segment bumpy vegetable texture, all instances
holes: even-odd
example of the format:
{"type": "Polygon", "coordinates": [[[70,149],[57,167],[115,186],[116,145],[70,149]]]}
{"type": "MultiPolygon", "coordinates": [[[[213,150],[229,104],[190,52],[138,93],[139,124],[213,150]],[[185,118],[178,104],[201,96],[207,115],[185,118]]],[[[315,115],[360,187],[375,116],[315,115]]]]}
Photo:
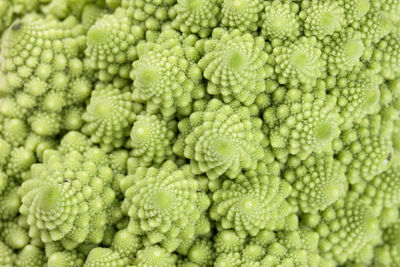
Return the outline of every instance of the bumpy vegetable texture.
{"type": "Polygon", "coordinates": [[[11,267],[313,267],[399,267],[400,260],[400,0],[0,0],[0,266],[11,267]]]}

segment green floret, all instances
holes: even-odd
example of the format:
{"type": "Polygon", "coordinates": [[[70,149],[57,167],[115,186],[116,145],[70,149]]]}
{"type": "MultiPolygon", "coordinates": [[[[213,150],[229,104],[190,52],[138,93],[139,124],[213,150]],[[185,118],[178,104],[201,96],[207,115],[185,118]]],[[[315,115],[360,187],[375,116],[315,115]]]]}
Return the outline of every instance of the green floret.
{"type": "Polygon", "coordinates": [[[41,161],[43,158],[44,151],[48,149],[56,149],[59,141],[51,137],[47,137],[35,134],[36,133],[30,132],[25,141],[24,148],[25,148],[33,153],[37,160],[41,161]]]}
{"type": "Polygon", "coordinates": [[[394,79],[400,75],[400,32],[393,32],[386,36],[377,44],[376,48],[373,52],[373,55],[371,61],[371,65],[380,69],[381,73],[385,78],[390,80],[394,79]]]}
{"type": "Polygon", "coordinates": [[[393,28],[393,23],[389,17],[387,13],[375,8],[371,8],[367,14],[363,18],[360,22],[359,30],[362,34],[362,38],[366,45],[366,46],[370,46],[371,44],[375,44],[380,41],[380,40],[391,32],[393,28]]]}
{"type": "Polygon", "coordinates": [[[299,208],[304,212],[311,212],[325,209],[332,204],[337,201],[339,197],[345,193],[347,182],[344,173],[344,169],[338,161],[334,159],[333,155],[329,154],[324,154],[320,155],[316,154],[312,154],[303,160],[298,157],[292,157],[288,160],[287,165],[288,166],[283,175],[286,180],[292,185],[293,191],[290,197],[289,202],[294,201],[294,205],[299,208]]]}
{"type": "Polygon", "coordinates": [[[156,31],[162,28],[163,24],[167,23],[171,16],[170,12],[171,8],[175,5],[177,1],[175,0],[121,0],[121,8],[125,9],[127,13],[128,18],[134,21],[135,24],[143,26],[150,31],[156,31]]]}
{"type": "Polygon", "coordinates": [[[16,267],[32,267],[45,266],[47,260],[43,251],[39,248],[33,245],[28,245],[26,246],[25,246],[23,250],[22,250],[18,253],[16,261],[14,262],[15,266],[16,267]]]}
{"type": "Polygon", "coordinates": [[[318,233],[320,240],[318,244],[319,255],[325,258],[329,258],[334,259],[337,263],[342,264],[347,261],[355,259],[364,246],[374,239],[378,234],[378,220],[373,214],[372,210],[368,205],[364,204],[351,196],[338,200],[335,204],[321,212],[318,216],[320,220],[316,226],[311,227],[314,231],[318,233]]]}
{"type": "Polygon", "coordinates": [[[366,185],[363,195],[366,201],[371,202],[374,208],[375,208],[379,211],[385,208],[397,207],[400,203],[400,165],[394,165],[389,168],[385,171],[374,177],[371,182],[366,185]]]}
{"type": "Polygon", "coordinates": [[[301,10],[299,14],[300,19],[303,21],[304,34],[307,36],[314,36],[319,39],[321,39],[327,35],[331,35],[335,32],[340,30],[345,25],[345,20],[344,9],[335,1],[331,1],[307,0],[302,2],[301,6],[301,10]]]}
{"type": "Polygon", "coordinates": [[[6,141],[11,145],[14,146],[19,146],[23,145],[29,133],[29,128],[26,123],[22,120],[21,119],[17,119],[5,118],[2,124],[2,130],[0,134],[4,139],[6,141]]]}
{"type": "Polygon", "coordinates": [[[111,188],[113,177],[113,172],[108,166],[106,153],[97,148],[92,148],[82,155],[76,151],[64,154],[54,151],[45,151],[44,163],[33,165],[31,172],[33,178],[23,183],[19,190],[19,194],[22,198],[20,213],[27,217],[27,222],[30,228],[30,235],[34,238],[39,238],[45,243],[59,241],[66,249],[72,249],[84,242],[91,244],[97,244],[101,242],[108,223],[110,223],[113,211],[112,206],[115,199],[115,193],[111,188]]]}
{"type": "Polygon", "coordinates": [[[259,0],[254,0],[250,1],[246,0],[223,0],[222,4],[221,15],[221,24],[229,28],[234,29],[238,29],[243,32],[246,31],[256,31],[258,27],[258,21],[260,18],[260,13],[263,8],[263,1],[259,0]]]}
{"type": "Polygon", "coordinates": [[[144,30],[139,26],[132,25],[124,10],[120,10],[112,15],[106,15],[96,21],[93,26],[91,26],[87,34],[87,47],[85,51],[87,58],[86,64],[91,68],[98,71],[97,76],[100,81],[110,81],[113,77],[117,75],[125,79],[129,78],[130,66],[131,62],[137,58],[137,53],[135,45],[139,40],[144,39],[144,30]]]}
{"type": "Polygon", "coordinates": [[[99,84],[92,93],[89,104],[86,106],[86,111],[83,115],[83,120],[86,122],[82,128],[82,132],[90,136],[92,142],[100,144],[104,149],[109,150],[116,147],[121,147],[128,135],[136,116],[134,112],[134,104],[131,93],[129,92],[128,88],[122,90],[115,88],[112,84],[107,85],[99,84]]]}
{"type": "Polygon", "coordinates": [[[78,153],[83,153],[87,151],[92,147],[92,143],[88,137],[79,132],[73,131],[71,131],[64,135],[60,142],[60,145],[58,146],[58,150],[63,153],[69,153],[75,151],[80,152],[78,153]]]}
{"type": "Polygon", "coordinates": [[[61,128],[62,121],[62,117],[57,113],[52,113],[36,111],[31,115],[33,116],[29,117],[28,121],[31,127],[34,131],[35,133],[44,136],[53,136],[60,132],[61,128]]]}
{"type": "Polygon", "coordinates": [[[334,97],[327,95],[322,91],[315,91],[312,93],[306,93],[302,92],[297,89],[291,89],[286,92],[277,90],[275,95],[282,93],[282,102],[277,102],[276,106],[268,108],[264,111],[263,118],[266,127],[264,129],[269,135],[271,146],[275,149],[280,150],[280,154],[284,155],[291,154],[299,154],[306,155],[312,152],[320,152],[329,147],[332,141],[339,133],[338,127],[337,116],[334,110],[336,100],[334,97]]]}
{"type": "Polygon", "coordinates": [[[174,28],[179,30],[183,33],[189,34],[192,33],[199,35],[202,38],[207,38],[211,33],[212,29],[218,25],[220,18],[220,0],[178,0],[174,8],[177,15],[175,19],[173,20],[172,25],[174,28]]]}
{"type": "MultiPolygon", "coordinates": [[[[46,5],[41,6],[41,12],[47,15],[55,16],[56,17],[60,19],[63,19],[70,15],[71,15],[72,11],[69,5],[68,4],[68,0],[52,0],[46,5]]],[[[45,1],[48,2],[48,0],[45,1]]]]}
{"type": "Polygon", "coordinates": [[[214,238],[214,248],[218,254],[239,252],[243,250],[245,243],[246,239],[238,234],[236,231],[230,230],[221,230],[223,231],[218,231],[214,238]]]}
{"type": "Polygon", "coordinates": [[[19,189],[19,187],[13,181],[9,181],[7,186],[6,188],[0,196],[0,218],[1,220],[10,219],[16,216],[18,213],[19,208],[21,204],[21,199],[17,193],[19,189]]]}
{"type": "Polygon", "coordinates": [[[15,256],[14,251],[1,241],[0,242],[0,263],[2,267],[13,267],[16,259],[16,254],[15,256]]]}
{"type": "Polygon", "coordinates": [[[215,266],[222,267],[237,267],[241,266],[252,267],[284,267],[282,266],[301,267],[306,266],[313,267],[324,266],[318,254],[317,248],[318,242],[318,234],[304,229],[301,230],[280,232],[276,233],[265,231],[261,232],[256,236],[250,238],[249,242],[244,249],[239,252],[221,253],[218,255],[215,261],[215,266]]]}
{"type": "Polygon", "coordinates": [[[177,258],[175,254],[171,254],[166,251],[158,246],[150,246],[138,251],[136,258],[134,261],[134,263],[131,267],[166,267],[175,266],[175,265],[177,258]]]}
{"type": "Polygon", "coordinates": [[[388,13],[392,21],[397,23],[400,19],[400,1],[398,0],[378,0],[373,2],[375,4],[373,5],[379,6],[379,10],[380,9],[383,11],[388,13]]]}
{"type": "Polygon", "coordinates": [[[335,108],[338,113],[339,113],[342,120],[342,127],[348,127],[353,122],[358,122],[366,116],[374,111],[379,104],[380,94],[379,84],[377,81],[377,77],[373,72],[366,70],[357,68],[347,74],[346,76],[337,78],[336,85],[329,93],[337,98],[337,104],[335,108]]]}
{"type": "Polygon", "coordinates": [[[219,253],[215,260],[214,265],[216,267],[237,267],[241,266],[241,257],[239,253],[237,252],[235,253],[219,253]]]}
{"type": "Polygon", "coordinates": [[[20,15],[23,15],[37,10],[38,9],[41,2],[45,2],[47,1],[37,0],[12,0],[14,12],[20,15]]]}
{"type": "Polygon", "coordinates": [[[337,0],[338,4],[343,8],[346,21],[347,25],[357,21],[361,20],[368,12],[371,6],[371,1],[369,0],[337,0]]]}
{"type": "Polygon", "coordinates": [[[204,89],[201,81],[202,77],[200,68],[192,60],[199,58],[199,51],[194,46],[196,38],[189,37],[184,40],[177,32],[170,30],[166,30],[160,36],[157,43],[150,42],[138,47],[138,55],[139,59],[133,63],[133,68],[131,73],[131,77],[134,83],[133,99],[146,103],[146,110],[150,113],[155,113],[159,111],[166,117],[170,117],[177,113],[190,114],[191,110],[191,104],[193,100],[204,96],[204,89]]]}
{"type": "Polygon", "coordinates": [[[393,131],[392,135],[393,139],[393,148],[398,150],[400,142],[397,140],[397,134],[399,123],[398,117],[400,110],[400,82],[399,78],[394,80],[388,80],[384,83],[380,85],[381,96],[380,99],[380,113],[382,114],[382,118],[387,121],[392,121],[393,125],[393,131]]]}
{"type": "Polygon", "coordinates": [[[199,265],[200,266],[209,266],[213,264],[215,258],[215,254],[213,249],[213,245],[211,241],[205,238],[201,239],[197,239],[192,246],[189,251],[187,256],[190,261],[199,265]]]}
{"type": "Polygon", "coordinates": [[[266,249],[266,256],[262,259],[261,264],[262,267],[267,266],[277,267],[286,266],[300,267],[304,266],[313,267],[323,266],[319,255],[318,256],[317,246],[319,239],[318,234],[304,229],[300,229],[302,230],[278,232],[272,240],[266,244],[262,244],[266,249]]]}
{"type": "Polygon", "coordinates": [[[119,231],[114,235],[111,247],[114,251],[116,251],[121,255],[125,257],[132,258],[135,256],[137,251],[142,248],[141,240],[140,236],[131,233],[126,229],[124,229],[119,231]]]}
{"type": "Polygon", "coordinates": [[[374,253],[375,255],[373,267],[395,267],[400,265],[400,222],[398,221],[392,225],[384,230],[383,235],[383,244],[375,248],[374,253]]]}
{"type": "Polygon", "coordinates": [[[82,51],[85,40],[84,29],[74,17],[70,17],[61,22],[55,19],[32,16],[28,16],[15,22],[3,36],[1,46],[2,65],[0,75],[0,91],[2,95],[0,99],[1,105],[0,112],[6,116],[10,117],[27,118],[34,132],[41,135],[55,135],[61,130],[61,111],[71,105],[83,102],[90,95],[91,85],[87,77],[83,73],[83,63],[78,57],[82,51]]]}
{"type": "Polygon", "coordinates": [[[261,260],[262,260],[265,254],[265,250],[261,245],[251,243],[247,245],[246,246],[242,252],[242,262],[243,266],[254,266],[251,264],[255,263],[257,263],[261,260]]]}
{"type": "Polygon", "coordinates": [[[127,257],[122,257],[119,253],[107,248],[104,248],[98,247],[91,250],[83,266],[86,267],[123,267],[127,266],[130,261],[127,257]]]}
{"type": "Polygon", "coordinates": [[[127,170],[127,164],[129,156],[129,151],[128,151],[124,149],[120,149],[116,150],[112,150],[114,151],[110,152],[109,157],[110,165],[113,170],[116,174],[120,174],[125,175],[127,170]]]}
{"type": "Polygon", "coordinates": [[[297,15],[299,7],[296,3],[283,2],[275,0],[271,2],[264,2],[265,8],[262,17],[261,34],[268,38],[287,39],[293,39],[300,35],[299,25],[299,21],[297,15]]]}
{"type": "Polygon", "coordinates": [[[193,173],[197,174],[206,173],[209,178],[213,180],[224,174],[231,178],[235,178],[239,174],[242,169],[256,169],[258,160],[262,158],[264,154],[261,144],[264,137],[261,131],[261,120],[253,116],[248,108],[242,106],[234,107],[227,105],[216,99],[212,99],[206,106],[201,106],[192,113],[189,118],[182,119],[177,126],[181,132],[173,148],[174,152],[179,155],[190,159],[190,165],[193,173]]]}
{"type": "Polygon", "coordinates": [[[82,267],[84,263],[84,259],[81,254],[74,252],[76,251],[70,251],[64,250],[66,251],[59,251],[52,254],[48,258],[47,266],[50,267],[82,267]]]}
{"type": "Polygon", "coordinates": [[[208,81],[207,88],[207,92],[212,95],[222,95],[225,102],[229,102],[235,99],[246,105],[252,104],[257,96],[265,90],[265,80],[267,73],[267,68],[266,63],[269,56],[264,52],[265,42],[260,36],[255,38],[249,34],[244,34],[237,30],[233,30],[232,32],[228,32],[222,29],[215,29],[210,40],[205,41],[205,54],[200,60],[198,64],[203,71],[203,75],[208,81]]]}
{"type": "Polygon", "coordinates": [[[12,0],[0,0],[0,38],[4,30],[8,28],[8,26],[12,24],[13,16],[12,0]]]}
{"type": "Polygon", "coordinates": [[[393,151],[391,137],[392,127],[391,123],[385,122],[380,115],[374,114],[363,118],[360,123],[353,125],[352,129],[347,130],[342,132],[339,138],[342,144],[340,148],[337,148],[339,152],[337,157],[341,163],[347,166],[346,176],[349,183],[353,184],[359,181],[370,181],[377,175],[381,173],[390,167],[393,151]]]}
{"type": "Polygon", "coordinates": [[[85,107],[82,105],[73,105],[75,106],[70,106],[64,109],[62,115],[62,119],[63,123],[62,128],[68,131],[79,131],[84,123],[82,117],[85,111],[85,107]]]}
{"type": "Polygon", "coordinates": [[[346,28],[345,30],[335,33],[331,36],[324,38],[323,43],[324,44],[322,57],[325,59],[330,74],[335,75],[338,73],[343,73],[352,70],[356,66],[360,66],[360,59],[364,51],[364,45],[361,39],[361,34],[351,28],[346,28]]]}
{"type": "MultiPolygon", "coordinates": [[[[95,4],[86,4],[82,11],[81,18],[81,23],[84,27],[85,29],[89,29],[95,22],[106,14],[107,14],[107,10],[106,10],[102,7],[95,4]]],[[[54,0],[51,1],[54,2],[54,0]]]]}
{"type": "Polygon", "coordinates": [[[195,228],[196,221],[200,218],[201,213],[207,209],[210,203],[207,198],[199,204],[202,194],[197,191],[198,184],[188,168],[179,169],[172,161],[167,161],[158,169],[153,167],[149,168],[138,167],[134,175],[129,175],[120,181],[120,185],[125,197],[122,208],[130,217],[130,222],[127,230],[134,234],[144,235],[144,242],[147,244],[154,244],[159,243],[168,251],[172,251],[176,250],[180,243],[186,239],[192,239],[196,233],[195,228]]]}
{"type": "Polygon", "coordinates": [[[18,223],[18,219],[11,219],[13,220],[9,220],[0,222],[0,237],[4,242],[7,246],[15,250],[23,249],[28,243],[30,240],[27,230],[21,227],[18,223]]]}
{"type": "Polygon", "coordinates": [[[172,139],[175,137],[176,121],[167,121],[155,115],[139,114],[132,128],[130,135],[131,139],[129,141],[132,148],[131,153],[130,166],[142,166],[140,167],[158,166],[168,158],[172,156],[172,139]]]}
{"type": "Polygon", "coordinates": [[[292,188],[287,182],[277,177],[262,173],[258,174],[253,171],[249,171],[244,174],[240,174],[235,180],[225,180],[220,188],[215,191],[212,196],[213,204],[210,210],[210,217],[220,223],[223,229],[234,229],[239,236],[245,236],[249,234],[253,236],[263,229],[275,230],[280,221],[290,213],[290,209],[285,199],[291,192],[292,188]]]}
{"type": "Polygon", "coordinates": [[[275,44],[272,52],[272,56],[274,65],[274,70],[278,77],[279,83],[292,85],[297,87],[299,83],[311,86],[315,85],[317,78],[321,77],[324,73],[325,65],[325,61],[321,58],[322,53],[321,49],[317,47],[317,39],[302,37],[293,42],[289,41],[279,42],[275,44]]]}

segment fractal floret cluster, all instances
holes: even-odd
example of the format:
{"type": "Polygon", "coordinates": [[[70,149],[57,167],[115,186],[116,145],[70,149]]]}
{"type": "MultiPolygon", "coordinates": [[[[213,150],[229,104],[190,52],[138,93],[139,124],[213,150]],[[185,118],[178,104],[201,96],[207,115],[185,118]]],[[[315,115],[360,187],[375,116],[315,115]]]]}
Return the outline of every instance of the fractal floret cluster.
{"type": "Polygon", "coordinates": [[[0,0],[0,267],[346,267],[400,267],[400,0],[0,0]]]}

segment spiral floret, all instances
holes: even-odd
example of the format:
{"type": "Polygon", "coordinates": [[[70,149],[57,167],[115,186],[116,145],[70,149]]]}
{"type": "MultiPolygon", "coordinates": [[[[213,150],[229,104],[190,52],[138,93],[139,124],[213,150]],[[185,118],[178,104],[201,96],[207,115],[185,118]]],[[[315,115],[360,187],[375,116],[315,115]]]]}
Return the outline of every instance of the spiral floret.
{"type": "Polygon", "coordinates": [[[106,148],[118,147],[122,146],[129,133],[136,116],[134,112],[133,113],[134,104],[129,91],[122,90],[115,88],[111,85],[98,85],[92,93],[89,103],[83,116],[85,123],[82,129],[82,132],[90,137],[92,142],[99,143],[106,148]]]}
{"type": "Polygon", "coordinates": [[[344,173],[344,169],[338,161],[334,159],[333,155],[329,154],[324,154],[320,155],[316,154],[312,154],[303,160],[298,157],[293,157],[288,160],[288,169],[284,171],[284,176],[287,181],[292,184],[293,190],[290,199],[294,200],[303,212],[314,212],[319,210],[323,210],[338,200],[339,197],[345,193],[347,182],[344,173]]]}
{"type": "Polygon", "coordinates": [[[39,238],[45,243],[59,241],[67,249],[72,249],[84,242],[91,244],[97,244],[101,242],[109,220],[112,205],[115,199],[115,194],[111,187],[113,176],[112,170],[108,167],[106,154],[98,148],[93,148],[82,154],[76,151],[65,154],[49,150],[45,152],[44,163],[32,165],[31,179],[23,183],[18,193],[22,198],[22,204],[20,208],[21,215],[27,216],[27,223],[29,227],[29,233],[32,238],[39,238]]]}
{"type": "Polygon", "coordinates": [[[319,39],[321,39],[327,35],[331,35],[335,32],[340,30],[345,24],[345,20],[344,9],[335,1],[324,1],[313,0],[309,1],[304,1],[302,4],[302,9],[299,15],[303,22],[304,32],[306,36],[314,36],[319,39]]]}
{"type": "Polygon", "coordinates": [[[1,240],[3,240],[6,245],[12,249],[17,250],[23,249],[28,243],[30,240],[28,233],[25,229],[20,226],[17,220],[18,219],[11,219],[13,220],[3,221],[0,224],[0,236],[1,240]]]}
{"type": "Polygon", "coordinates": [[[27,245],[18,253],[16,261],[14,262],[14,266],[17,267],[30,267],[45,266],[47,260],[43,250],[33,245],[27,245]]]}
{"type": "Polygon", "coordinates": [[[213,249],[213,245],[211,241],[206,238],[202,238],[204,239],[197,239],[191,247],[189,251],[187,256],[189,260],[198,265],[203,266],[209,266],[213,264],[214,262],[215,257],[215,253],[213,249]]]}
{"type": "Polygon", "coordinates": [[[230,102],[233,98],[247,105],[252,104],[257,96],[265,90],[265,84],[266,72],[265,67],[268,56],[264,51],[265,41],[260,37],[255,38],[249,34],[243,34],[237,30],[230,32],[220,29],[213,30],[212,38],[205,42],[205,54],[198,63],[203,72],[203,76],[208,80],[207,93],[214,95],[222,95],[225,102],[230,102]]]}
{"type": "Polygon", "coordinates": [[[214,247],[218,254],[226,253],[230,253],[239,252],[243,250],[245,243],[246,239],[240,236],[236,231],[232,230],[225,230],[217,232],[219,233],[214,237],[214,247]]]}
{"type": "Polygon", "coordinates": [[[78,153],[83,153],[87,151],[92,147],[92,143],[90,139],[85,135],[79,132],[75,131],[71,131],[64,135],[60,142],[60,144],[58,148],[60,152],[65,153],[69,153],[75,151],[80,152],[78,153]]]}
{"type": "Polygon", "coordinates": [[[381,93],[380,92],[379,85],[376,81],[377,76],[373,73],[366,70],[362,71],[357,69],[349,73],[343,77],[338,77],[336,85],[329,93],[337,98],[337,104],[335,108],[343,119],[344,126],[350,125],[353,122],[358,122],[368,114],[373,112],[379,103],[381,93]]]}
{"type": "Polygon", "coordinates": [[[271,2],[265,2],[265,8],[261,18],[263,22],[261,28],[261,33],[265,36],[269,38],[283,39],[293,39],[299,35],[300,35],[299,22],[297,16],[298,7],[299,6],[275,0],[271,2]]]}
{"type": "Polygon", "coordinates": [[[176,123],[174,125],[173,121],[167,121],[155,115],[143,114],[138,115],[135,123],[134,123],[130,133],[130,143],[132,147],[130,162],[131,166],[135,165],[145,167],[153,165],[159,165],[172,155],[172,139],[175,135],[174,130],[176,123]]]}
{"type": "Polygon", "coordinates": [[[241,31],[256,31],[260,17],[260,13],[263,8],[263,1],[259,0],[248,1],[246,0],[225,0],[222,2],[221,15],[221,24],[229,28],[238,29],[241,31]]]}
{"type": "Polygon", "coordinates": [[[95,24],[91,26],[87,34],[87,47],[85,51],[87,58],[87,64],[93,69],[98,71],[98,78],[102,81],[108,81],[116,75],[118,75],[123,78],[129,78],[130,62],[137,58],[137,54],[135,46],[138,41],[144,38],[144,30],[139,26],[134,26],[125,13],[123,10],[121,10],[111,15],[106,15],[100,19],[97,20],[95,24]]]}
{"type": "Polygon", "coordinates": [[[178,33],[171,30],[167,30],[162,33],[159,38],[157,43],[146,43],[138,49],[138,60],[132,63],[133,68],[130,75],[134,83],[133,99],[146,103],[146,108],[149,113],[153,114],[159,111],[166,117],[170,117],[175,113],[190,113],[192,100],[204,96],[204,89],[201,83],[201,69],[191,60],[198,58],[198,53],[196,48],[192,46],[190,39],[185,44],[181,43],[181,38],[178,33]]]}
{"type": "Polygon", "coordinates": [[[262,245],[266,248],[266,254],[261,262],[261,266],[273,266],[271,267],[290,266],[298,267],[305,266],[314,267],[323,266],[319,255],[317,246],[319,239],[319,237],[317,233],[304,229],[300,229],[295,231],[285,231],[277,233],[272,241],[262,245]]]}
{"type": "Polygon", "coordinates": [[[145,267],[149,266],[156,267],[166,267],[175,266],[176,260],[177,260],[177,256],[175,254],[171,254],[162,248],[158,246],[150,246],[138,251],[136,259],[134,264],[133,267],[145,267]]]}
{"type": "Polygon", "coordinates": [[[212,29],[218,25],[220,18],[220,11],[219,0],[178,0],[174,8],[177,14],[176,18],[173,20],[172,25],[174,28],[178,29],[183,33],[193,33],[198,35],[202,38],[208,37],[211,33],[212,29]]]}
{"type": "Polygon", "coordinates": [[[98,247],[93,249],[92,249],[87,257],[83,267],[124,267],[128,265],[129,261],[129,259],[120,255],[119,254],[119,253],[108,248],[104,248],[98,247]]]}
{"type": "Polygon", "coordinates": [[[167,161],[158,169],[153,167],[147,168],[141,167],[137,168],[135,174],[126,176],[121,182],[120,185],[125,197],[122,208],[130,217],[130,222],[127,230],[133,234],[144,235],[146,245],[160,243],[162,247],[171,252],[177,249],[181,242],[187,239],[192,239],[196,233],[195,228],[196,222],[209,205],[209,201],[207,198],[204,205],[198,205],[198,200],[202,194],[197,192],[198,184],[188,168],[180,169],[171,161],[167,161]]]}
{"type": "Polygon", "coordinates": [[[274,70],[278,77],[279,83],[292,85],[297,87],[299,83],[312,86],[316,84],[316,79],[320,77],[324,72],[325,67],[325,62],[322,58],[322,51],[317,45],[317,40],[313,38],[302,37],[293,42],[286,41],[275,46],[272,51],[273,61],[275,64],[274,70]]]}
{"type": "Polygon", "coordinates": [[[378,221],[371,209],[368,205],[351,198],[344,198],[339,200],[333,205],[322,212],[321,215],[320,221],[317,226],[313,230],[318,233],[320,240],[318,247],[320,256],[333,259],[338,263],[342,263],[354,259],[363,248],[366,245],[378,235],[378,221]]]}
{"type": "Polygon", "coordinates": [[[290,213],[290,209],[284,199],[291,193],[292,188],[287,182],[277,177],[266,174],[256,174],[253,170],[244,174],[240,174],[235,180],[226,180],[222,183],[222,187],[213,193],[213,204],[210,211],[210,217],[218,222],[223,229],[232,229],[240,236],[244,236],[248,235],[254,236],[258,234],[260,230],[265,229],[274,230],[280,220],[281,220],[290,213]]]}
{"type": "Polygon", "coordinates": [[[382,75],[387,79],[391,80],[398,76],[400,72],[400,32],[393,32],[386,36],[377,44],[376,49],[373,53],[372,64],[379,67],[382,75]]]}
{"type": "Polygon", "coordinates": [[[380,40],[391,32],[393,28],[393,22],[390,18],[387,13],[383,11],[376,8],[371,8],[367,14],[365,15],[361,21],[360,31],[362,34],[362,38],[367,46],[378,43],[380,40]]]}
{"type": "Polygon", "coordinates": [[[346,24],[350,24],[354,22],[359,21],[366,15],[371,7],[371,1],[369,0],[337,0],[338,4],[343,8],[345,16],[346,24]]]}
{"type": "Polygon", "coordinates": [[[19,208],[21,204],[21,199],[19,195],[17,193],[19,189],[19,188],[14,181],[9,181],[6,188],[4,190],[0,196],[0,219],[4,220],[14,218],[18,213],[19,208]]]}
{"type": "Polygon", "coordinates": [[[399,243],[400,239],[400,222],[397,221],[393,224],[387,228],[383,231],[383,240],[384,244],[377,246],[374,250],[374,257],[375,255],[374,263],[375,263],[374,267],[387,266],[394,267],[400,264],[400,247],[399,243]]]}
{"type": "Polygon", "coordinates": [[[0,90],[2,94],[0,101],[1,105],[0,112],[7,117],[17,117],[23,119],[28,119],[33,131],[41,135],[55,135],[60,131],[61,111],[71,105],[82,102],[89,96],[91,88],[90,81],[83,73],[83,62],[78,58],[83,49],[85,39],[83,26],[73,17],[69,17],[62,22],[54,18],[42,18],[37,15],[34,19],[29,16],[15,22],[3,35],[1,55],[3,59],[0,75],[0,90]],[[50,124],[44,123],[44,117],[50,120],[50,124]]]}
{"type": "Polygon", "coordinates": [[[205,106],[191,114],[189,118],[182,119],[178,124],[180,134],[173,148],[175,153],[190,159],[190,165],[192,170],[195,174],[206,173],[210,179],[215,179],[224,174],[230,178],[234,178],[239,174],[242,169],[256,169],[258,160],[262,158],[264,154],[261,143],[264,137],[260,129],[261,125],[260,119],[252,116],[248,108],[244,107],[233,108],[232,106],[226,105],[217,99],[213,99],[205,106]]]}
{"type": "Polygon", "coordinates": [[[10,0],[4,0],[0,2],[0,35],[2,34],[4,30],[8,28],[8,26],[12,24],[13,14],[12,1],[10,0]]]}
{"type": "Polygon", "coordinates": [[[382,1],[383,0],[379,1],[379,8],[384,11],[387,12],[390,18],[394,23],[398,23],[400,20],[400,1],[398,0],[388,0],[382,1]]]}
{"type": "Polygon", "coordinates": [[[386,208],[397,207],[400,203],[400,165],[393,165],[385,171],[374,177],[370,183],[369,182],[365,189],[364,194],[366,198],[371,200],[373,205],[379,209],[386,208]]]}
{"type": "Polygon", "coordinates": [[[290,89],[286,94],[283,103],[277,104],[277,106],[266,109],[263,116],[265,125],[269,131],[269,139],[273,148],[282,150],[281,153],[288,154],[308,154],[312,152],[321,152],[326,147],[330,145],[332,141],[339,133],[337,115],[334,111],[336,102],[336,98],[325,94],[322,90],[311,93],[306,93],[296,89],[290,89]]]}
{"type": "Polygon", "coordinates": [[[50,267],[82,267],[84,264],[84,257],[79,253],[75,251],[61,250],[62,251],[57,251],[48,256],[47,266],[50,267]]]}
{"type": "Polygon", "coordinates": [[[0,242],[0,262],[1,266],[6,267],[13,267],[16,259],[16,255],[15,255],[14,251],[1,241],[0,242]]]}
{"type": "Polygon", "coordinates": [[[331,74],[335,75],[339,73],[345,73],[352,70],[356,66],[360,66],[360,59],[363,53],[365,48],[363,43],[361,39],[361,33],[350,28],[335,33],[331,36],[324,39],[323,42],[324,44],[322,57],[326,60],[329,71],[331,74]]]}
{"type": "Polygon", "coordinates": [[[142,244],[140,236],[132,234],[126,229],[122,229],[115,234],[111,245],[111,249],[118,252],[121,255],[129,258],[133,258],[138,250],[142,248],[142,244]]]}
{"type": "Polygon", "coordinates": [[[177,0],[156,0],[158,1],[150,0],[121,0],[121,7],[126,10],[128,18],[133,21],[137,25],[141,25],[149,32],[158,31],[166,21],[170,19],[169,10],[176,4],[177,0]]]}
{"type": "Polygon", "coordinates": [[[392,128],[393,128],[391,124],[384,121],[380,115],[374,114],[363,118],[360,123],[354,125],[353,128],[342,132],[339,138],[343,141],[343,146],[341,150],[338,154],[338,158],[347,168],[346,174],[348,181],[352,184],[362,180],[366,181],[370,181],[377,175],[381,173],[390,167],[392,160],[393,151],[391,138],[392,128]]]}

